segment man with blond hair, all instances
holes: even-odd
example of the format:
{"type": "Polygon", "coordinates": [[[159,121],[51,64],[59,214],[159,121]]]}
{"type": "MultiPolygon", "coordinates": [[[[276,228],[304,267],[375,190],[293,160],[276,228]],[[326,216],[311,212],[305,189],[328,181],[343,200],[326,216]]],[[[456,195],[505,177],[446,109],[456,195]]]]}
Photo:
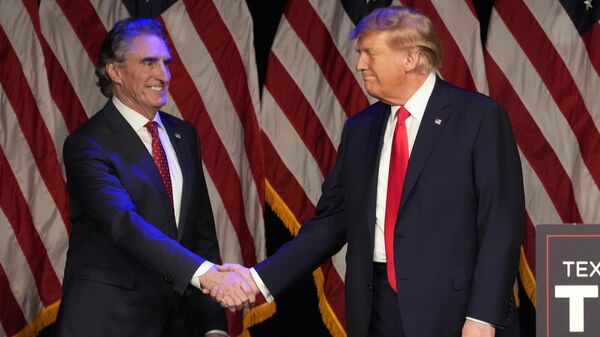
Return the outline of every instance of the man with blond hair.
{"type": "Polygon", "coordinates": [[[349,37],[357,40],[358,61],[356,68],[361,72],[367,93],[380,100],[346,121],[335,166],[325,181],[315,216],[303,226],[296,238],[285,245],[276,253],[250,270],[231,265],[227,268],[240,272],[270,300],[278,295],[296,278],[311,271],[347,243],[345,284],[347,333],[351,337],[465,337],[518,336],[518,325],[512,294],[517,268],[524,212],[524,199],[520,161],[507,114],[499,105],[486,96],[453,86],[436,76],[442,57],[441,46],[427,17],[407,7],[390,7],[374,11],[360,22],[349,37]]]}

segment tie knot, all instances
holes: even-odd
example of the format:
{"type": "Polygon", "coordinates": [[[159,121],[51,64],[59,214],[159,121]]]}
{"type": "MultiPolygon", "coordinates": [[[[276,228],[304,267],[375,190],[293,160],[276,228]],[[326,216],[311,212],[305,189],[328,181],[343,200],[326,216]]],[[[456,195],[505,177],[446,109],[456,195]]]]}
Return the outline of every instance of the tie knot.
{"type": "Polygon", "coordinates": [[[403,122],[410,116],[410,112],[408,112],[404,106],[401,106],[396,113],[396,115],[401,122],[403,122]]]}
{"type": "Polygon", "coordinates": [[[399,124],[403,124],[410,115],[410,112],[403,106],[402,106],[397,110],[396,115],[398,119],[397,122],[399,124]]]}
{"type": "Polygon", "coordinates": [[[157,126],[157,122],[153,121],[149,121],[145,126],[148,130],[153,138],[154,138],[159,135],[158,134],[157,126]]]}

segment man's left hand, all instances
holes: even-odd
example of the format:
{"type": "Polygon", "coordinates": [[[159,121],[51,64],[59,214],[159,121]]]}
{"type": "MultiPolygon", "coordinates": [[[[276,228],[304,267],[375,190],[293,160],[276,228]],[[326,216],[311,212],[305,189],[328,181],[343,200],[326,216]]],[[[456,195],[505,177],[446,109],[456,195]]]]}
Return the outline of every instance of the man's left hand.
{"type": "Polygon", "coordinates": [[[462,337],[495,337],[495,327],[482,323],[467,319],[466,320],[462,330],[462,337]]]}

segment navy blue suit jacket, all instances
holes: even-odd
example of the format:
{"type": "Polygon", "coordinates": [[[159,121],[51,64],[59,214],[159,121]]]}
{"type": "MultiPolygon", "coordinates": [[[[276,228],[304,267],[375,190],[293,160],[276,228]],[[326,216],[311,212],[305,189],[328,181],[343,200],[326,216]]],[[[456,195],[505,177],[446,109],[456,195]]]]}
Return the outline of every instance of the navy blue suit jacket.
{"type": "Polygon", "coordinates": [[[138,136],[110,100],[104,108],[67,138],[64,147],[64,161],[71,200],[72,222],[63,286],[63,296],[55,330],[60,336],[159,336],[165,326],[170,307],[174,301],[183,305],[200,333],[213,329],[227,330],[224,312],[217,303],[190,285],[191,276],[206,259],[218,263],[220,259],[213,217],[201,163],[199,140],[192,125],[165,113],[159,112],[180,164],[183,177],[183,186],[179,228],[177,228],[168,195],[152,157],[138,136]]]}
{"type": "MultiPolygon", "coordinates": [[[[438,78],[422,119],[409,161],[395,233],[394,251],[398,288],[397,299],[407,337],[459,336],[467,315],[505,328],[505,335],[514,336],[513,309],[512,290],[516,275],[523,226],[524,202],[520,160],[506,113],[500,106],[486,96],[460,89],[438,78]]],[[[308,273],[347,243],[345,286],[348,337],[366,337],[371,312],[376,189],[379,160],[385,126],[391,107],[379,101],[348,120],[344,128],[335,166],[324,182],[315,217],[302,226],[298,236],[255,268],[273,295],[277,296],[300,274],[308,273]]]]}

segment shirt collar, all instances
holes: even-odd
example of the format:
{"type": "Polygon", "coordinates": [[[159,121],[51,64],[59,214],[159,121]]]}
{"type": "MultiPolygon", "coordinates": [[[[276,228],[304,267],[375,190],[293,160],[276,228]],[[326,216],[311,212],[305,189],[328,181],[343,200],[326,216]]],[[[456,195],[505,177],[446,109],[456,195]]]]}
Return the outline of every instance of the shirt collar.
{"type": "MultiPolygon", "coordinates": [[[[410,112],[410,115],[420,121],[424,115],[425,109],[434,87],[436,80],[436,76],[432,71],[429,75],[424,82],[419,88],[408,100],[404,105],[406,109],[410,112]]],[[[392,106],[391,110],[394,114],[399,108],[399,106],[392,106]]]]}
{"type": "MultiPolygon", "coordinates": [[[[113,94],[112,101],[116,108],[131,126],[137,134],[147,124],[149,120],[145,117],[139,113],[132,109],[127,106],[115,96],[113,94]]],[[[160,115],[157,111],[153,120],[158,123],[159,127],[164,129],[164,126],[160,117],[160,115]]]]}

